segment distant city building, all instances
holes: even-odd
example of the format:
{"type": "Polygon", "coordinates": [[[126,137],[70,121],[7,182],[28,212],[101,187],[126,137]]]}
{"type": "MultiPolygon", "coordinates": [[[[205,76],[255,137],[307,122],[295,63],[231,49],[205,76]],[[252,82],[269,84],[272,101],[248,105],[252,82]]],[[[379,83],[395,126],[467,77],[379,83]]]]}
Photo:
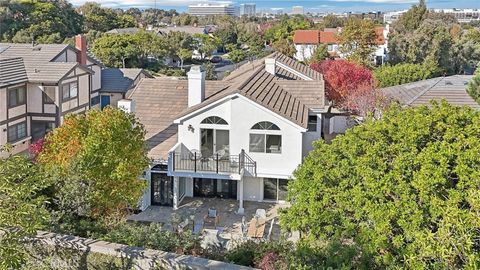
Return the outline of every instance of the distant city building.
{"type": "Polygon", "coordinates": [[[386,12],[384,15],[384,23],[390,24],[395,21],[403,14],[409,10],[401,10],[403,11],[398,11],[386,12]]]}
{"type": "Polygon", "coordinates": [[[291,14],[294,15],[304,15],[304,7],[302,6],[294,6],[293,5],[291,14]]]}
{"type": "Polygon", "coordinates": [[[234,16],[238,15],[238,9],[235,8],[235,6],[228,4],[210,4],[206,3],[208,4],[203,4],[189,5],[188,8],[188,14],[195,16],[199,16],[220,15],[227,15],[234,16]]]}
{"type": "Polygon", "coordinates": [[[452,15],[461,23],[468,23],[472,21],[476,21],[480,20],[480,9],[457,9],[453,8],[455,9],[433,9],[434,12],[448,14],[452,15]]]}
{"type": "Polygon", "coordinates": [[[240,16],[255,16],[256,14],[256,4],[252,3],[249,3],[245,4],[241,4],[240,7],[240,16]]]}
{"type": "MultiPolygon", "coordinates": [[[[452,8],[454,9],[431,9],[430,11],[436,12],[437,13],[441,13],[453,15],[460,23],[467,23],[472,21],[476,21],[480,20],[480,9],[458,9],[452,8]]],[[[384,22],[390,24],[395,21],[403,14],[408,11],[406,10],[401,10],[403,11],[386,12],[384,15],[384,22]]]]}

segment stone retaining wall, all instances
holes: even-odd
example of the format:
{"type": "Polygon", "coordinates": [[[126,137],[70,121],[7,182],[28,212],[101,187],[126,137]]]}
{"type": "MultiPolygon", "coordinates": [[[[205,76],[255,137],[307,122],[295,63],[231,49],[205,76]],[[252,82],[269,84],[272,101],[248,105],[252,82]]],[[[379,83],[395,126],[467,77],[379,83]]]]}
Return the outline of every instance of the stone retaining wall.
{"type": "Polygon", "coordinates": [[[167,269],[197,269],[202,270],[206,269],[247,270],[253,268],[220,262],[187,255],[183,255],[155,250],[135,247],[103,241],[84,238],[68,235],[64,235],[47,232],[38,232],[36,240],[48,245],[87,252],[97,253],[122,258],[130,259],[136,269],[150,269],[154,266],[167,269]]]}

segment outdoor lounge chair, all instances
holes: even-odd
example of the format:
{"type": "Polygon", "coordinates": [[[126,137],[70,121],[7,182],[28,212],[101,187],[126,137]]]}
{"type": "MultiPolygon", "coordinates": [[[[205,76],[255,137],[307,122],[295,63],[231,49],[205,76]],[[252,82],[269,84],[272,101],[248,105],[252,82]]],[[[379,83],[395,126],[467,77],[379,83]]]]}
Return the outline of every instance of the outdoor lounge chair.
{"type": "Polygon", "coordinates": [[[209,208],[208,211],[207,215],[204,216],[204,228],[215,228],[218,226],[219,222],[219,215],[217,214],[217,210],[215,209],[209,208]]]}

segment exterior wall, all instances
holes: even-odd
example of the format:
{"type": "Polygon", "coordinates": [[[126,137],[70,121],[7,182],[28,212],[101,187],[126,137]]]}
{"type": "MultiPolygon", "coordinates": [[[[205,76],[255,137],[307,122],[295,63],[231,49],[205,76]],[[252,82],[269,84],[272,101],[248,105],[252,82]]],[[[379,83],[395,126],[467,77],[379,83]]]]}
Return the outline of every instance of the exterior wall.
{"type": "Polygon", "coordinates": [[[71,48],[67,48],[64,52],[57,56],[53,61],[54,62],[77,62],[77,53],[72,49],[71,48]]]}
{"type": "Polygon", "coordinates": [[[229,129],[230,154],[235,155],[239,154],[243,148],[249,156],[257,162],[257,175],[260,177],[268,177],[289,178],[302,160],[302,129],[294,124],[263,107],[241,96],[240,96],[201,112],[185,121],[179,125],[178,141],[182,143],[190,150],[200,150],[200,127],[210,128],[229,129]],[[282,135],[282,149],[281,153],[254,153],[249,152],[249,136],[252,126],[261,121],[268,121],[277,125],[280,129],[279,133],[282,135]],[[230,125],[201,125],[200,122],[210,116],[219,116],[227,121],[230,125]],[[188,130],[189,124],[194,128],[193,132],[188,130]]]}
{"type": "Polygon", "coordinates": [[[315,51],[318,46],[319,45],[309,44],[295,44],[295,46],[296,52],[294,58],[300,61],[305,61],[311,58],[315,51]]]}
{"type": "Polygon", "coordinates": [[[7,120],[7,112],[8,108],[7,99],[7,89],[5,88],[0,88],[0,123],[7,120]]]}
{"type": "MultiPolygon", "coordinates": [[[[90,68],[94,73],[92,76],[92,87],[91,91],[101,90],[101,67],[95,64],[91,64],[90,68]]],[[[88,65],[88,62],[87,63],[88,65]]]]}
{"type": "MultiPolygon", "coordinates": [[[[244,194],[243,199],[247,201],[262,201],[263,199],[263,178],[247,177],[245,177],[243,181],[244,187],[243,196],[244,194]]],[[[243,182],[239,181],[238,185],[243,184],[241,183],[243,182]]],[[[240,188],[238,186],[237,188],[237,193],[240,188]]]]}
{"type": "Polygon", "coordinates": [[[345,132],[347,128],[347,120],[346,116],[335,116],[330,119],[330,133],[342,134],[345,133],[345,132]]]}
{"type": "Polygon", "coordinates": [[[123,99],[123,94],[121,93],[104,93],[102,92],[101,96],[104,96],[109,95],[110,97],[110,105],[113,107],[117,107],[118,103],[119,100],[123,99]]]}
{"type": "Polygon", "coordinates": [[[90,101],[90,75],[83,71],[79,71],[83,73],[81,75],[72,77],[64,80],[59,83],[60,86],[66,83],[77,81],[78,83],[78,93],[77,97],[69,100],[63,100],[61,91],[59,91],[59,99],[61,111],[62,115],[73,112],[77,112],[80,109],[84,110],[89,107],[90,101]]]}
{"type": "Polygon", "coordinates": [[[319,113],[317,116],[317,127],[315,132],[308,131],[304,133],[303,134],[302,156],[305,157],[312,149],[313,151],[313,142],[321,138],[322,124],[322,117],[319,113]]]}

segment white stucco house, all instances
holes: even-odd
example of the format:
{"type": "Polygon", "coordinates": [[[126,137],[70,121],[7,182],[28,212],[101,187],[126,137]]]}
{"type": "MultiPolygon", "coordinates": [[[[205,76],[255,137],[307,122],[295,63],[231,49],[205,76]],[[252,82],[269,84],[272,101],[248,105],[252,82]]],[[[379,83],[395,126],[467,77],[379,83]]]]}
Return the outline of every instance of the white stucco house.
{"type": "MultiPolygon", "coordinates": [[[[341,47],[338,40],[338,36],[341,32],[343,28],[325,28],[323,31],[319,30],[296,30],[294,33],[293,40],[296,51],[294,58],[300,61],[308,61],[314,54],[316,49],[322,44],[326,45],[328,52],[332,58],[344,58],[347,56],[340,52],[341,47]]],[[[372,61],[377,65],[382,65],[388,58],[388,42],[389,26],[388,24],[384,27],[379,26],[375,28],[376,39],[375,42],[376,43],[375,50],[372,54],[372,61]]]]}
{"type": "Polygon", "coordinates": [[[243,201],[258,201],[281,202],[285,200],[288,182],[294,171],[312,148],[312,141],[345,131],[345,116],[332,114],[325,97],[323,75],[296,61],[277,52],[268,57],[243,65],[221,81],[205,81],[205,72],[198,66],[192,67],[186,79],[164,77],[152,79],[145,78],[127,95],[128,99],[119,101],[119,106],[134,113],[145,126],[147,133],[148,156],[153,160],[145,175],[149,184],[141,203],[142,211],[151,205],[165,205],[177,208],[185,197],[219,197],[239,200],[239,213],[243,213],[243,201]]]}

